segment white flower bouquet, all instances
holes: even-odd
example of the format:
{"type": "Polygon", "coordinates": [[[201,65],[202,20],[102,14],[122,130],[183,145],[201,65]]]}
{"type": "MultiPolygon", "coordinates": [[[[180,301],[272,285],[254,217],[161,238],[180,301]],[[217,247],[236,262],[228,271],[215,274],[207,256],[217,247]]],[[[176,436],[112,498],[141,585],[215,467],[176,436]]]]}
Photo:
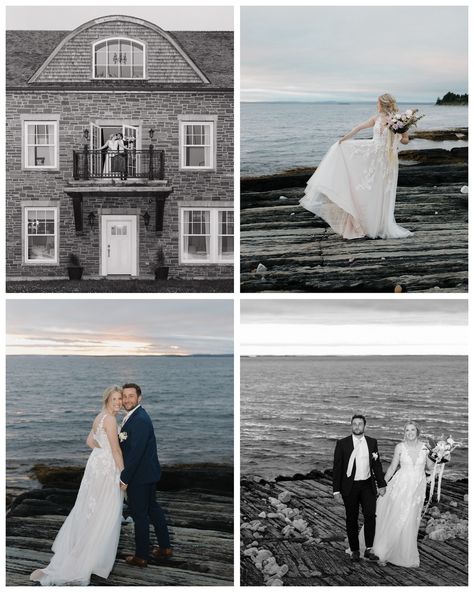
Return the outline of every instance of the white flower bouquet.
{"type": "Polygon", "coordinates": [[[425,115],[423,114],[417,115],[419,109],[409,109],[402,113],[399,112],[390,114],[388,121],[388,127],[393,133],[402,134],[409,130],[412,126],[416,126],[417,122],[425,115]]]}
{"type": "Polygon", "coordinates": [[[434,464],[433,470],[430,479],[430,492],[428,501],[425,506],[423,514],[424,515],[431,503],[433,497],[436,484],[436,479],[438,479],[437,500],[439,503],[441,495],[441,486],[445,465],[451,458],[451,453],[457,448],[461,446],[461,443],[455,442],[451,435],[446,439],[443,434],[436,442],[433,438],[428,438],[428,444],[425,445],[428,451],[428,457],[434,464]]]}

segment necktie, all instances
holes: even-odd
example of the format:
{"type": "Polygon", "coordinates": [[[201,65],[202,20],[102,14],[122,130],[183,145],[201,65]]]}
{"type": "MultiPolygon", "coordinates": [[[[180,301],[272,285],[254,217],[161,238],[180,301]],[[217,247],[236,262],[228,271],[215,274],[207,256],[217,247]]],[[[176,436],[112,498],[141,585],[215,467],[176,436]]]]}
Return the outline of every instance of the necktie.
{"type": "Polygon", "coordinates": [[[348,478],[349,477],[350,477],[352,473],[354,464],[356,457],[357,453],[362,442],[362,439],[358,439],[356,445],[355,445],[350,457],[346,474],[348,478]]]}

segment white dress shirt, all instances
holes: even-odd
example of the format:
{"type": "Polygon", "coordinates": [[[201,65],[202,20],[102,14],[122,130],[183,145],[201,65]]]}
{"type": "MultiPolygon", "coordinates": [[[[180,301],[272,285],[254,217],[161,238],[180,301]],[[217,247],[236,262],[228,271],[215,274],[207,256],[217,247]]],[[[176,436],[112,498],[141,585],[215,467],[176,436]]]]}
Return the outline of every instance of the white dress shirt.
{"type": "Polygon", "coordinates": [[[362,481],[366,480],[370,478],[370,463],[368,446],[365,437],[359,438],[353,435],[352,437],[353,439],[354,449],[356,453],[355,455],[356,473],[355,471],[354,481],[362,481]]]}

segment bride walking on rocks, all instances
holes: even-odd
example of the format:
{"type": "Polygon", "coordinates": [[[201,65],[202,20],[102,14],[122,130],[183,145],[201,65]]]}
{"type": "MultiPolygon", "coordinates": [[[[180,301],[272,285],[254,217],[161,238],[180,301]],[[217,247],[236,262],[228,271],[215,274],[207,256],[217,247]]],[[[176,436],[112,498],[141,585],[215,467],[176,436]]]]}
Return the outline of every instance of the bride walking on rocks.
{"type": "Polygon", "coordinates": [[[398,149],[400,143],[408,144],[408,131],[395,133],[390,127],[392,117],[399,112],[395,99],[389,94],[383,94],[378,99],[377,108],[379,113],[355,127],[331,147],[308,182],[305,191],[305,196],[299,201],[302,206],[325,220],[334,231],[346,239],[365,238],[404,238],[413,233],[397,224],[394,215],[398,173],[398,149]],[[360,131],[367,128],[373,128],[373,138],[369,140],[349,140],[360,131]]]}

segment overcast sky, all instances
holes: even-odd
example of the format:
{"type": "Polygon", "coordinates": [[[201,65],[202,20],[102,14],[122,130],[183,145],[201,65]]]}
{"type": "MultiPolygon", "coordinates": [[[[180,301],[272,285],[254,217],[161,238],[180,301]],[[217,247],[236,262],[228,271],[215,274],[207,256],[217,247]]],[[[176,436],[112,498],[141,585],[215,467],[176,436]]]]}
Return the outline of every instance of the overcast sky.
{"type": "Polygon", "coordinates": [[[461,93],[467,92],[467,7],[431,6],[365,6],[311,7],[292,6],[288,7],[242,7],[241,19],[241,100],[246,101],[319,101],[330,100],[357,101],[370,100],[385,92],[390,92],[401,101],[432,101],[450,91],[461,93]]]}
{"type": "Polygon", "coordinates": [[[227,6],[132,6],[115,2],[108,6],[8,6],[6,12],[6,27],[9,31],[13,29],[34,30],[72,30],[88,21],[101,16],[112,15],[124,15],[138,17],[152,22],[165,30],[233,30],[233,6],[227,6]]]}
{"type": "Polygon", "coordinates": [[[305,300],[241,300],[241,355],[467,355],[467,302],[463,300],[305,300]]]}
{"type": "Polygon", "coordinates": [[[149,355],[229,354],[233,353],[233,302],[229,300],[190,300],[186,299],[170,300],[28,300],[7,300],[7,354],[52,355],[149,355]]]}

